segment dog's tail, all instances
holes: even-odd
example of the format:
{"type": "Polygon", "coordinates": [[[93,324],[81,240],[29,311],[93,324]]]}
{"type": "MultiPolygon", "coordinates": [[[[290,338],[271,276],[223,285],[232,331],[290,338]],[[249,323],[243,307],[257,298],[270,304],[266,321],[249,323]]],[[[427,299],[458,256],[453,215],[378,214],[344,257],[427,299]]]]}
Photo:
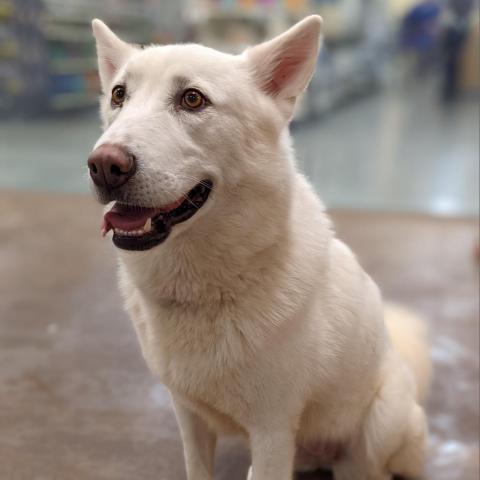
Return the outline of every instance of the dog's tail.
{"type": "Polygon", "coordinates": [[[387,304],[385,310],[385,322],[394,347],[411,369],[414,375],[417,386],[417,402],[422,405],[425,401],[430,387],[432,367],[429,352],[429,343],[428,343],[426,326],[423,320],[412,312],[402,307],[395,305],[387,304]]]}

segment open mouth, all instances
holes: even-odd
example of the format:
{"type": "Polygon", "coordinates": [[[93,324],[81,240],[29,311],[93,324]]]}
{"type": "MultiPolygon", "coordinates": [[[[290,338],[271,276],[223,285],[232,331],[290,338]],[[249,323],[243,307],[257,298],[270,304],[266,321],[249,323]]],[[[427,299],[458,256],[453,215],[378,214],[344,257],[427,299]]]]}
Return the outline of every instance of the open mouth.
{"type": "Polygon", "coordinates": [[[167,239],[173,226],[189,219],[205,204],[214,184],[209,180],[203,180],[182,197],[169,205],[157,208],[140,207],[116,202],[110,211],[103,216],[102,234],[106,235],[108,231],[113,230],[113,242],[117,247],[125,250],[140,251],[148,250],[161,243],[167,239]]]}

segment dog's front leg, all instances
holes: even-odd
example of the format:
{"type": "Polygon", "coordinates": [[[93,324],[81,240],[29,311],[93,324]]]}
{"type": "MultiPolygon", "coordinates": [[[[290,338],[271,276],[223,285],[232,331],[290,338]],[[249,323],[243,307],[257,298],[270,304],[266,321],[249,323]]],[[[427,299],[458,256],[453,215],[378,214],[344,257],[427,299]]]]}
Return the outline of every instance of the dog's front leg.
{"type": "Polygon", "coordinates": [[[295,451],[295,432],[288,429],[278,431],[278,427],[267,431],[266,430],[252,431],[250,434],[250,440],[252,455],[252,465],[248,480],[291,480],[293,474],[295,451]]]}
{"type": "Polygon", "coordinates": [[[214,470],[214,462],[216,442],[216,437],[215,433],[211,431],[205,422],[196,414],[187,408],[172,394],[177,419],[180,429],[183,442],[184,454],[188,480],[213,480],[214,470]]]}

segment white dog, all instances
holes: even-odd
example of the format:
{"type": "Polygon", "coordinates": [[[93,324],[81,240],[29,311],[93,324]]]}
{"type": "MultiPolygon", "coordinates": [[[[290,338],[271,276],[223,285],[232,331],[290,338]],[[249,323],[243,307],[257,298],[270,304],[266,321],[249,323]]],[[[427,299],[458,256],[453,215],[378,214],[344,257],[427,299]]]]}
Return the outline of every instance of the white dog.
{"type": "Polygon", "coordinates": [[[99,19],[93,22],[103,94],[100,105],[105,129],[88,161],[97,198],[103,203],[116,202],[104,217],[103,234],[111,230],[120,258],[120,285],[137,332],[146,362],[171,392],[182,435],[188,480],[212,480],[216,439],[221,434],[243,434],[249,441],[252,457],[250,476],[253,480],[291,480],[294,471],[329,466],[337,480],[387,480],[394,474],[416,479],[422,475],[427,429],[422,403],[428,387],[430,368],[422,323],[398,308],[385,317],[380,292],[346,245],[336,239],[324,207],[296,166],[287,127],[297,99],[306,87],[315,69],[322,19],[312,15],[283,34],[238,55],[228,55],[196,44],[140,47],[122,42],[99,19]]]}

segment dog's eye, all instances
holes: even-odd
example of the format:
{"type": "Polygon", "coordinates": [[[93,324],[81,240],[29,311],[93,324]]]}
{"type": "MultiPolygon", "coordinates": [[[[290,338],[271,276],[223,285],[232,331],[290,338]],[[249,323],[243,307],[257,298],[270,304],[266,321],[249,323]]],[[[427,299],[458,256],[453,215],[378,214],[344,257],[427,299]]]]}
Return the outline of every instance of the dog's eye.
{"type": "Polygon", "coordinates": [[[205,106],[206,101],[202,93],[197,90],[193,89],[189,89],[184,92],[182,96],[181,102],[181,106],[189,110],[197,110],[205,106]]]}
{"type": "Polygon", "coordinates": [[[125,99],[126,95],[126,91],[125,87],[121,85],[117,85],[112,89],[111,100],[112,104],[116,106],[121,106],[125,99]]]}

